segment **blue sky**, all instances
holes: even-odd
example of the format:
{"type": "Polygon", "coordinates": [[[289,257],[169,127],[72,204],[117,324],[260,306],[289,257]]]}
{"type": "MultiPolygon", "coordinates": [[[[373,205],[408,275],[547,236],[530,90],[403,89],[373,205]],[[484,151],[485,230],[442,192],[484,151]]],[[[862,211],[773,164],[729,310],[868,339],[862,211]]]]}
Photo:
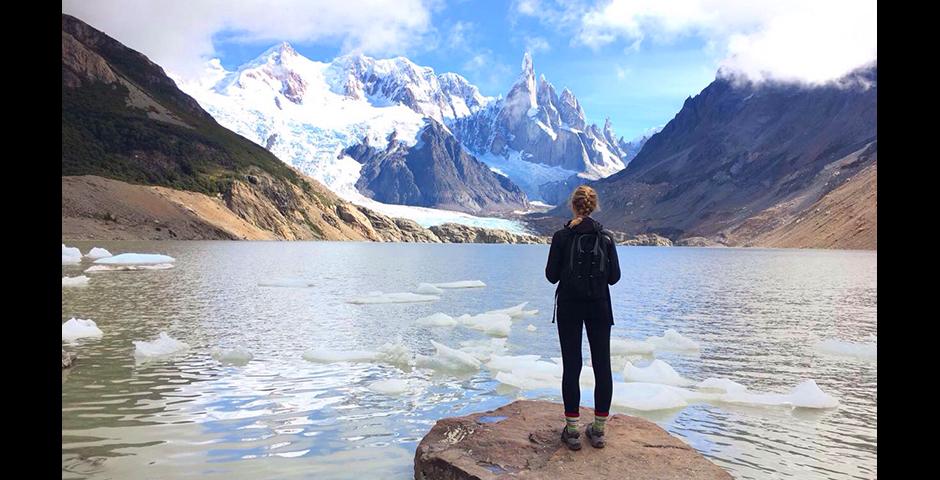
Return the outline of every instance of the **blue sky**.
{"type": "Polygon", "coordinates": [[[324,61],[345,53],[359,52],[379,58],[403,55],[438,72],[462,73],[487,95],[504,95],[518,76],[523,51],[532,51],[536,73],[542,74],[560,90],[568,86],[582,102],[589,121],[600,124],[609,116],[616,133],[630,139],[673,118],[687,97],[696,95],[716,77],[719,67],[726,76],[757,83],[768,80],[794,82],[810,87],[832,82],[853,69],[877,59],[877,0],[325,0],[63,0],[63,9],[149,57],[183,82],[201,76],[209,59],[219,58],[225,67],[234,68],[281,41],[287,41],[308,58],[324,61]]]}
{"type": "MultiPolygon", "coordinates": [[[[617,133],[629,140],[672,119],[687,97],[696,95],[715,78],[719,58],[706,52],[706,41],[700,38],[688,38],[662,45],[631,49],[631,41],[616,42],[596,49],[585,45],[573,45],[569,34],[546,25],[537,18],[515,14],[510,2],[488,1],[465,1],[448,4],[432,14],[433,32],[426,48],[416,48],[404,54],[417,64],[432,67],[438,73],[457,72],[479,87],[482,93],[490,96],[505,95],[518,76],[523,52],[531,50],[537,75],[543,75],[560,91],[567,86],[576,94],[590,121],[601,125],[609,116],[617,133]]],[[[269,41],[247,43],[225,30],[212,36],[217,55],[227,69],[233,69],[254,58],[274,43],[269,41]]],[[[342,39],[327,39],[314,42],[292,41],[294,48],[306,57],[320,61],[329,60],[344,52],[342,39]]]]}

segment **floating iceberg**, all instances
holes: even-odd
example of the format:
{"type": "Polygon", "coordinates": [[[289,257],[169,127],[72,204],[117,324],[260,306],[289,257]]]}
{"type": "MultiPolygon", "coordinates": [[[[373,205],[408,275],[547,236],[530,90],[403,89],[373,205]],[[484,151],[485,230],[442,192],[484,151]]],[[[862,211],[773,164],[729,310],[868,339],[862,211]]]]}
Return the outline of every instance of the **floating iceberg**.
{"type": "Polygon", "coordinates": [[[538,313],[538,310],[524,310],[524,308],[529,302],[524,302],[512,307],[484,312],[486,314],[501,314],[506,315],[514,319],[532,316],[538,313]]]}
{"type": "Polygon", "coordinates": [[[651,343],[644,341],[639,341],[630,339],[614,338],[610,338],[610,350],[612,355],[621,355],[642,354],[646,355],[654,353],[655,347],[651,343]]]}
{"type": "Polygon", "coordinates": [[[534,325],[530,324],[526,327],[527,332],[528,331],[533,332],[537,330],[537,329],[534,325]]]}
{"type": "Polygon", "coordinates": [[[475,315],[463,315],[455,319],[460,323],[469,328],[481,331],[488,335],[499,337],[507,337],[510,332],[512,324],[511,317],[501,313],[483,313],[475,315]]]}
{"type": "Polygon", "coordinates": [[[64,244],[62,244],[62,264],[77,264],[81,262],[82,255],[79,249],[72,247],[68,247],[64,244]]]}
{"type": "Polygon", "coordinates": [[[212,357],[216,360],[222,363],[241,365],[246,364],[253,359],[253,354],[243,346],[236,346],[230,349],[215,348],[210,352],[212,357]]]}
{"type": "Polygon", "coordinates": [[[426,283],[420,283],[414,293],[420,294],[433,295],[438,295],[443,294],[444,290],[432,284],[426,283]]]}
{"type": "Polygon", "coordinates": [[[838,400],[822,391],[817,385],[814,380],[810,379],[802,382],[790,390],[788,394],[766,393],[753,393],[746,390],[738,390],[721,395],[719,399],[723,402],[756,406],[784,406],[821,409],[834,408],[839,405],[838,400]]]}
{"type": "Polygon", "coordinates": [[[683,386],[692,385],[694,382],[681,376],[667,363],[658,359],[654,359],[647,367],[638,367],[629,362],[627,362],[623,371],[624,380],[628,382],[638,382],[660,384],[676,386],[683,386]]]}
{"type": "Polygon", "coordinates": [[[99,338],[103,336],[103,332],[99,329],[94,321],[89,319],[87,320],[72,318],[62,324],[62,340],[68,342],[73,342],[78,339],[85,338],[99,338]]]}
{"type": "Polygon", "coordinates": [[[877,343],[856,343],[832,339],[828,339],[815,344],[816,351],[834,356],[858,359],[868,361],[877,361],[877,343]]]}
{"type": "Polygon", "coordinates": [[[372,291],[362,296],[354,297],[347,300],[347,303],[356,304],[373,304],[396,303],[409,303],[434,301],[439,300],[439,296],[425,295],[406,292],[398,293],[383,293],[379,291],[372,291]]]}
{"type": "Polygon", "coordinates": [[[149,342],[145,341],[133,341],[135,348],[134,356],[139,360],[143,360],[164,357],[179,353],[188,349],[190,345],[172,338],[165,332],[161,331],[157,339],[149,342]]]}
{"type": "Polygon", "coordinates": [[[460,350],[470,354],[482,362],[487,362],[495,355],[503,354],[507,348],[507,338],[503,337],[501,338],[492,338],[485,340],[476,340],[462,341],[460,350]]]}
{"type": "Polygon", "coordinates": [[[479,280],[471,280],[467,281],[460,281],[444,283],[429,284],[435,287],[441,289],[451,289],[474,288],[481,288],[486,287],[485,283],[479,280]]]}
{"type": "Polygon", "coordinates": [[[89,282],[89,277],[82,275],[74,277],[66,277],[68,276],[62,278],[62,287],[80,287],[87,286],[89,282]]]}
{"type": "Polygon", "coordinates": [[[385,343],[375,351],[363,350],[357,350],[341,351],[317,349],[309,349],[303,353],[303,358],[308,361],[318,363],[336,363],[340,362],[363,363],[385,363],[398,366],[410,366],[413,362],[411,351],[402,344],[385,343]]]}
{"type": "Polygon", "coordinates": [[[492,371],[496,371],[511,372],[514,367],[520,364],[538,362],[541,356],[537,355],[520,355],[514,356],[492,355],[485,366],[492,371]]]}
{"type": "Polygon", "coordinates": [[[710,377],[697,384],[698,389],[720,391],[725,393],[740,392],[744,392],[748,389],[744,385],[725,378],[720,378],[710,377]]]}
{"type": "Polygon", "coordinates": [[[298,288],[305,288],[313,285],[314,281],[298,278],[276,278],[259,281],[258,285],[262,287],[275,287],[298,288]]]}
{"type": "Polygon", "coordinates": [[[665,410],[686,407],[688,403],[680,389],[668,385],[634,382],[627,383],[619,382],[614,382],[613,388],[612,405],[643,411],[665,410]]]}
{"type": "Polygon", "coordinates": [[[97,247],[93,247],[88,253],[83,256],[90,259],[95,260],[110,257],[114,256],[106,249],[97,247]]]}
{"type": "Polygon", "coordinates": [[[84,273],[106,272],[123,271],[161,270],[170,269],[175,265],[167,263],[168,264],[142,265],[93,265],[86,269],[84,273]]]}
{"type": "Polygon", "coordinates": [[[448,347],[432,340],[431,343],[436,349],[436,354],[432,356],[417,355],[415,361],[415,366],[423,368],[429,368],[437,370],[454,371],[471,371],[480,369],[481,362],[475,357],[468,353],[448,347]]]}
{"type": "Polygon", "coordinates": [[[123,265],[121,266],[132,265],[136,266],[143,265],[147,265],[170,264],[175,262],[175,258],[165,255],[155,254],[124,253],[119,255],[98,259],[93,262],[97,265],[123,265]]]}
{"type": "Polygon", "coordinates": [[[518,388],[522,390],[533,390],[549,388],[560,388],[560,382],[557,378],[539,377],[529,377],[500,371],[496,374],[495,378],[498,382],[518,388]]]}
{"type": "Polygon", "coordinates": [[[428,316],[420,318],[414,323],[423,326],[454,326],[458,324],[457,320],[450,316],[439,312],[428,316]]]}
{"type": "Polygon", "coordinates": [[[368,389],[374,392],[387,395],[399,395],[413,392],[427,383],[416,379],[388,379],[374,382],[367,385],[368,389]]]}
{"type": "Polygon", "coordinates": [[[645,341],[651,344],[656,350],[685,351],[700,351],[699,344],[688,338],[683,336],[673,329],[668,329],[662,337],[651,336],[645,341]]]}

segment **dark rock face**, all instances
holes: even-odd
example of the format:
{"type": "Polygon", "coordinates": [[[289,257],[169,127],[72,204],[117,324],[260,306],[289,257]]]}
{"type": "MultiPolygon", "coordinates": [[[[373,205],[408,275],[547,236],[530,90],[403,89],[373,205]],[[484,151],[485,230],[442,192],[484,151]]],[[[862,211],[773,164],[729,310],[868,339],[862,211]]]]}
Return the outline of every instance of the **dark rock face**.
{"type": "MultiPolygon", "coordinates": [[[[590,184],[598,191],[602,205],[609,206],[596,215],[608,227],[631,233],[655,233],[673,239],[696,236],[721,239],[721,234],[770,209],[776,209],[774,217],[783,221],[800,212],[868,166],[875,162],[877,97],[876,66],[855,71],[837,84],[812,88],[789,84],[738,84],[727,78],[718,78],[698,95],[687,100],[679,113],[661,131],[650,138],[626,169],[612,176],[590,184]]],[[[559,206],[551,213],[563,218],[568,212],[559,206]]]]}
{"type": "Polygon", "coordinates": [[[475,227],[452,223],[446,223],[428,228],[444,243],[501,243],[524,244],[539,244],[550,243],[550,237],[511,233],[504,230],[475,227]]]}
{"type": "MultiPolygon", "coordinates": [[[[467,480],[584,478],[638,480],[731,480],[731,475],[705,458],[689,446],[653,423],[639,418],[616,414],[609,418],[606,429],[606,448],[592,449],[582,434],[583,448],[579,451],[569,451],[560,440],[561,429],[564,425],[562,405],[544,401],[519,400],[495,410],[439,420],[418,446],[415,457],[415,480],[467,480]]],[[[581,407],[581,417],[586,423],[592,416],[590,410],[581,407]]]]}
{"type": "Polygon", "coordinates": [[[363,194],[380,202],[440,208],[476,213],[487,212],[503,212],[528,208],[528,202],[524,193],[508,179],[491,171],[486,165],[469,155],[443,125],[429,118],[428,124],[419,137],[419,142],[416,146],[410,147],[391,138],[383,151],[364,143],[348,148],[342,152],[363,164],[360,178],[355,185],[363,194]]]}

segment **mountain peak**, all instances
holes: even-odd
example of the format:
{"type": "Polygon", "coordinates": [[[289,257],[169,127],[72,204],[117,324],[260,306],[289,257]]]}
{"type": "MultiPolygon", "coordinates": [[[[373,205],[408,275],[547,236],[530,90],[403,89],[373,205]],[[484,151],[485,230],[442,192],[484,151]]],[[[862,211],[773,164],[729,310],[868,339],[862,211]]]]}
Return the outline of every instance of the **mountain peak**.
{"type": "Polygon", "coordinates": [[[530,53],[526,51],[523,56],[522,64],[521,65],[522,77],[527,78],[532,78],[534,81],[534,71],[533,62],[530,53]]]}

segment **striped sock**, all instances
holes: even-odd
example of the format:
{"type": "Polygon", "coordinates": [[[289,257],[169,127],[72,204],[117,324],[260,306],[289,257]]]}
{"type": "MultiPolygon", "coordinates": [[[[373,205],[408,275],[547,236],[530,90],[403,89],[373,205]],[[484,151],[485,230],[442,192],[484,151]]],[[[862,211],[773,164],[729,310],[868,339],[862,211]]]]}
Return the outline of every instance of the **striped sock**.
{"type": "Polygon", "coordinates": [[[570,434],[577,433],[578,431],[579,413],[566,413],[565,416],[566,424],[566,428],[570,434]]]}
{"type": "Polygon", "coordinates": [[[593,424],[593,431],[603,434],[608,416],[609,412],[595,412],[595,416],[593,424]]]}

